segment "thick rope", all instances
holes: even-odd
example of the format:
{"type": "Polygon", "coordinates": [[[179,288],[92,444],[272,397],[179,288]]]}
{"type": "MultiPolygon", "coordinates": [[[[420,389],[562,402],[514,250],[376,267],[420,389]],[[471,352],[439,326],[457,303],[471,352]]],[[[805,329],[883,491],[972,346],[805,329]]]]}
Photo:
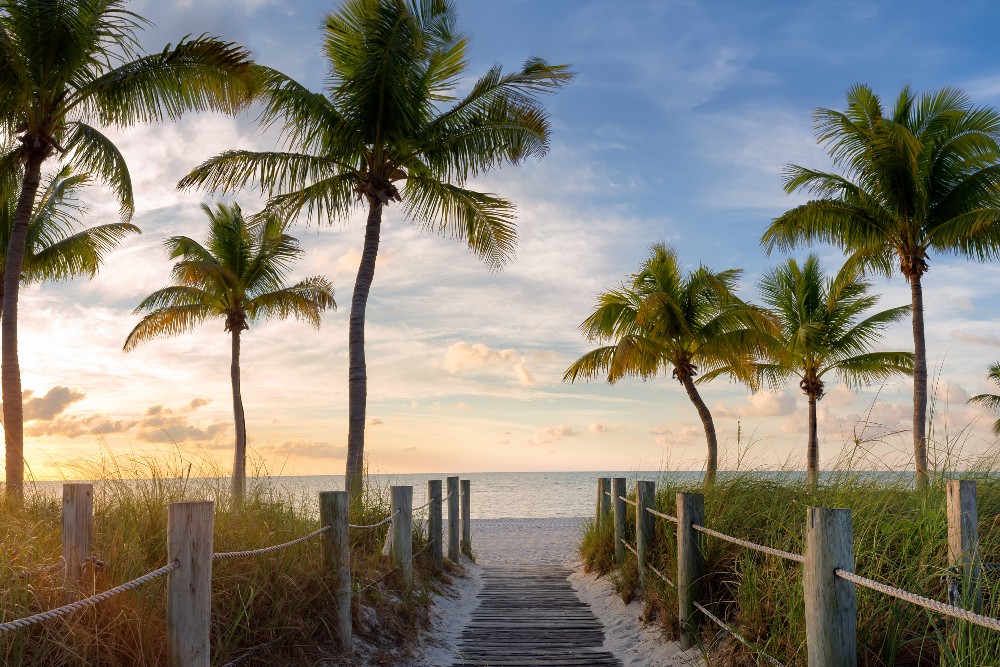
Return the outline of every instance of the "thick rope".
{"type": "Polygon", "coordinates": [[[698,531],[734,544],[763,553],[801,563],[805,562],[804,556],[797,554],[776,549],[744,540],[722,533],[713,530],[697,524],[692,524],[693,528],[698,531]]]}
{"type": "Polygon", "coordinates": [[[653,566],[649,564],[645,565],[653,572],[658,576],[671,587],[676,588],[676,584],[665,575],[653,566]]]}
{"type": "Polygon", "coordinates": [[[624,539],[620,538],[620,540],[625,547],[627,549],[634,555],[638,558],[638,555],[636,550],[627,542],[624,539]]]}
{"type": "Polygon", "coordinates": [[[259,549],[233,552],[214,553],[211,557],[215,560],[230,559],[260,555],[284,549],[308,540],[321,534],[331,529],[329,525],[316,530],[309,534],[288,542],[259,549]]]}
{"type": "Polygon", "coordinates": [[[987,628],[1000,631],[1000,619],[984,616],[958,607],[920,596],[916,594],[848,572],[838,568],[835,572],[836,576],[861,586],[898,598],[944,615],[960,619],[987,628]]]}
{"type": "Polygon", "coordinates": [[[679,522],[678,518],[673,516],[661,513],[651,508],[647,507],[646,511],[653,515],[675,523],[679,522]]]}
{"type": "Polygon", "coordinates": [[[103,592],[58,608],[38,613],[31,616],[0,624],[0,634],[25,628],[35,624],[69,614],[84,608],[94,605],[117,595],[138,587],[170,572],[180,566],[179,560],[174,562],[139,577],[131,581],[103,592]]]}
{"type": "Polygon", "coordinates": [[[618,496],[619,499],[630,505],[634,507],[637,507],[637,503],[634,501],[630,500],[627,498],[622,496],[618,496]]]}
{"type": "Polygon", "coordinates": [[[377,528],[383,525],[390,523],[395,516],[400,512],[398,510],[392,514],[381,521],[375,524],[367,525],[359,525],[349,524],[349,528],[356,529],[372,529],[377,528]]]}
{"type": "Polygon", "coordinates": [[[54,563],[36,570],[22,569],[21,571],[17,572],[15,576],[19,578],[26,578],[45,574],[65,569],[65,560],[60,556],[60,560],[54,563]]]}
{"type": "Polygon", "coordinates": [[[709,618],[721,627],[725,631],[749,648],[764,657],[770,663],[776,667],[786,667],[782,663],[764,651],[755,646],[739,634],[735,629],[713,614],[706,608],[697,602],[693,602],[693,605],[709,618]]]}

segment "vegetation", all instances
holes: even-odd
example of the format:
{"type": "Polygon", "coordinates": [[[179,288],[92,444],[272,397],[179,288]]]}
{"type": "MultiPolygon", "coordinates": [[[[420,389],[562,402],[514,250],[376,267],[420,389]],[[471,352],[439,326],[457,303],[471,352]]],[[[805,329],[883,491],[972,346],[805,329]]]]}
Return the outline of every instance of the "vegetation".
{"type": "Polygon", "coordinates": [[[240,386],[241,335],[254,323],[293,316],[319,327],[324,310],[336,307],[333,284],[323,276],[312,276],[290,286],[285,285],[285,278],[291,263],[300,258],[303,252],[297,240],[286,233],[289,222],[267,215],[252,224],[244,217],[238,204],[219,204],[215,210],[206,205],[202,207],[209,220],[210,227],[206,246],[184,236],[170,237],[165,244],[171,259],[179,259],[172,271],[174,283],[147,296],[134,312],[148,312],[127,337],[123,349],[128,352],[141,343],[157,337],[176,335],[190,331],[210,318],[222,318],[231,338],[231,377],[236,437],[232,486],[233,498],[243,498],[246,481],[246,426],[240,386]]]}
{"type": "Polygon", "coordinates": [[[914,348],[913,444],[918,488],[926,484],[928,477],[926,442],[927,408],[927,374],[922,277],[928,271],[930,252],[958,254],[980,260],[1000,258],[1000,113],[986,107],[975,107],[966,95],[950,87],[918,96],[905,86],[887,114],[880,98],[864,85],[856,85],[848,90],[846,112],[819,108],[814,115],[818,142],[825,145],[839,172],[828,173],[794,165],[788,167],[783,181],[787,192],[805,191],[818,197],[775,218],[761,239],[768,252],[777,247],[786,249],[822,241],[842,247],[862,269],[891,275],[894,263],[910,285],[914,348]]]}
{"type": "MultiPolygon", "coordinates": [[[[970,397],[967,402],[977,404],[991,411],[996,411],[1000,406],[1000,396],[993,394],[981,394],[970,397]]],[[[988,378],[996,384],[1000,385],[1000,362],[995,362],[988,367],[988,378]]],[[[1000,418],[994,422],[992,430],[995,435],[1000,436],[1000,418]]]]}
{"type": "Polygon", "coordinates": [[[661,243],[653,246],[649,256],[627,284],[598,296],[595,310],[579,327],[590,341],[607,343],[583,355],[565,371],[564,380],[572,381],[605,375],[612,384],[625,377],[652,378],[668,370],[681,385],[696,408],[703,425],[707,440],[706,484],[713,484],[718,466],[718,443],[712,415],[695,385],[725,372],[745,378],[746,358],[757,350],[759,332],[768,330],[768,321],[756,311],[745,306],[733,295],[740,270],[714,272],[703,266],[685,275],[674,250],[661,243]],[[694,380],[700,371],[703,377],[694,380]]]}
{"type": "Polygon", "coordinates": [[[466,188],[466,181],[505,163],[514,164],[547,153],[550,125],[538,95],[556,90],[572,78],[566,66],[552,66],[537,58],[528,59],[522,69],[506,75],[498,65],[487,70],[460,100],[453,95],[467,69],[468,38],[455,30],[455,10],[450,0],[421,0],[412,4],[394,0],[349,0],[324,20],[324,55],[330,69],[325,97],[276,72],[271,72],[261,123],[269,125],[281,119],[285,152],[228,151],[199,165],[179,185],[231,191],[255,181],[270,198],[268,209],[287,219],[302,212],[325,219],[346,219],[359,203],[368,207],[364,246],[352,297],[349,324],[349,424],[346,475],[359,481],[363,463],[367,386],[364,340],[366,307],[374,273],[385,206],[400,202],[402,217],[430,231],[462,240],[493,269],[500,269],[513,254],[516,240],[515,206],[503,197],[466,188]]]}
{"type": "Polygon", "coordinates": [[[23,410],[18,348],[18,296],[31,217],[41,180],[42,165],[56,154],[79,173],[88,173],[112,188],[120,203],[122,222],[128,222],[134,209],[132,187],[127,165],[117,147],[94,124],[120,128],[179,116],[187,110],[211,110],[234,113],[244,107],[252,95],[252,68],[245,49],[207,37],[185,40],[154,55],[140,55],[137,34],[147,22],[126,8],[124,0],[0,0],[0,145],[16,145],[0,156],[0,175],[9,180],[20,164],[23,168],[5,261],[2,312],[2,395],[6,458],[6,489],[9,496],[20,497],[23,486],[23,410]]]}
{"type": "Polygon", "coordinates": [[[763,302],[777,326],[765,331],[765,361],[754,366],[754,373],[776,387],[792,376],[799,378],[799,386],[808,399],[807,479],[810,486],[818,483],[819,461],[819,442],[817,430],[817,403],[825,394],[824,376],[834,371],[849,388],[884,380],[894,374],[912,374],[914,354],[903,352],[870,352],[871,346],[880,339],[885,328],[908,314],[908,306],[898,307],[872,314],[866,313],[876,305],[879,297],[869,293],[870,285],[858,278],[856,265],[847,264],[832,278],[825,277],[816,256],[811,254],[802,266],[792,258],[761,278],[760,287],[763,302]],[[776,329],[777,335],[768,335],[776,329]]]}

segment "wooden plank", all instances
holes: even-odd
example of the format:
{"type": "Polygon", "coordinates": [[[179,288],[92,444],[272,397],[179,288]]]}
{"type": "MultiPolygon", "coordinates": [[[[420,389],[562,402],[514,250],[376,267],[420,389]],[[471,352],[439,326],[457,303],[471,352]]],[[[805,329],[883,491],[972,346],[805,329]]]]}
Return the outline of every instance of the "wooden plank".
{"type": "Polygon", "coordinates": [[[169,574],[167,581],[167,658],[169,667],[209,667],[210,661],[211,590],[214,518],[214,503],[210,501],[172,502],[168,508],[167,543],[167,562],[179,561],[179,567],[169,574]]]}
{"type": "Polygon", "coordinates": [[[93,485],[89,483],[65,483],[63,487],[62,538],[62,554],[66,568],[65,572],[68,580],[79,581],[82,577],[85,563],[91,558],[91,547],[93,504],[93,485]]]}
{"type": "Polygon", "coordinates": [[[803,587],[805,602],[808,667],[855,667],[857,663],[857,606],[855,585],[836,576],[835,569],[854,572],[854,561],[851,510],[809,507],[807,511],[806,537],[803,572],[803,587]]]}
{"type": "Polygon", "coordinates": [[[345,491],[327,491],[319,493],[320,515],[321,525],[330,526],[330,530],[324,534],[321,547],[324,562],[334,579],[332,590],[334,606],[337,610],[337,634],[345,651],[350,653],[352,649],[351,573],[350,567],[349,520],[349,494],[345,491]]]}

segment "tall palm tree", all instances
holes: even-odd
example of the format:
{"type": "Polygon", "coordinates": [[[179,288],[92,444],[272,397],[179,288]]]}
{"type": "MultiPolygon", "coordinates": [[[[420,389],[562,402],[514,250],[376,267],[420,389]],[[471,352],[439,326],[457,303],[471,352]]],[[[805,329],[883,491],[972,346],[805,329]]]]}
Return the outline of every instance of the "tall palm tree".
{"type": "Polygon", "coordinates": [[[352,298],[349,325],[349,423],[346,474],[349,488],[357,492],[362,474],[367,384],[364,338],[366,306],[373,279],[385,206],[399,202],[401,217],[428,230],[463,241],[493,269],[499,269],[512,255],[516,241],[515,206],[503,197],[466,188],[466,181],[501,165],[544,155],[548,149],[549,123],[538,94],[557,89],[572,78],[565,66],[550,66],[540,59],[530,58],[520,70],[506,74],[496,65],[483,74],[460,100],[452,95],[468,68],[466,37],[456,31],[454,7],[449,0],[347,0],[339,10],[326,16],[322,43],[330,74],[324,96],[277,73],[271,73],[270,98],[260,120],[267,126],[283,118],[283,152],[228,151],[203,163],[182,180],[179,187],[202,187],[230,191],[254,182],[270,197],[268,207],[283,217],[304,212],[322,219],[347,219],[358,204],[368,207],[364,244],[352,298]]]}
{"type": "MultiPolygon", "coordinates": [[[[92,278],[102,265],[107,254],[116,249],[128,235],[139,233],[139,228],[129,223],[120,222],[104,224],[80,229],[80,217],[86,212],[79,200],[80,190],[90,181],[86,174],[71,175],[68,165],[51,177],[46,185],[37,195],[27,232],[21,278],[22,284],[69,280],[78,277],[92,278]]],[[[16,198],[15,194],[6,196],[0,204],[0,267],[4,266],[4,261],[14,225],[16,198]]],[[[3,293],[3,268],[0,269],[0,299],[3,293]]]]}
{"type": "Polygon", "coordinates": [[[834,372],[847,386],[856,387],[883,380],[897,373],[909,375],[913,372],[914,354],[906,352],[869,352],[871,346],[879,340],[888,325],[906,317],[910,307],[902,306],[867,315],[879,299],[869,292],[870,284],[860,279],[856,265],[845,264],[835,277],[825,277],[816,255],[810,255],[802,266],[793,258],[764,275],[759,285],[764,305],[769,309],[777,335],[768,336],[763,361],[756,365],[755,373],[775,387],[796,376],[808,402],[807,476],[809,484],[814,486],[818,483],[819,447],[817,428],[817,403],[825,394],[824,376],[834,372]]]}
{"type": "Polygon", "coordinates": [[[718,466],[718,443],[712,416],[696,385],[725,373],[748,380],[742,373],[743,361],[757,352],[756,337],[767,325],[758,312],[739,301],[733,294],[742,271],[733,269],[715,273],[704,266],[684,274],[675,250],[660,243],[652,246],[649,256],[627,284],[599,295],[595,310],[579,327],[590,341],[607,343],[583,355],[565,371],[564,380],[588,379],[603,376],[612,384],[626,377],[652,378],[668,370],[683,387],[698,413],[704,428],[707,443],[706,484],[714,484],[718,466]]]}
{"type": "Polygon", "coordinates": [[[24,166],[5,265],[2,312],[2,389],[7,493],[20,498],[23,485],[23,423],[17,325],[18,289],[24,261],[29,221],[40,183],[42,164],[56,155],[82,173],[89,173],[109,185],[119,198],[122,221],[128,222],[134,207],[129,171],[119,150],[94,124],[121,128],[180,116],[185,110],[214,110],[233,114],[243,108],[253,93],[253,68],[245,49],[207,37],[186,39],[153,55],[139,54],[137,32],[149,22],[125,8],[125,0],[0,0],[0,142],[16,141],[16,147],[0,156],[0,172],[8,173],[19,164],[24,166]]]}
{"type": "Polygon", "coordinates": [[[960,254],[980,261],[1000,257],[1000,114],[990,108],[974,106],[966,95],[950,87],[918,96],[905,86],[887,114],[880,98],[865,85],[855,85],[848,91],[846,112],[819,108],[814,114],[817,140],[825,145],[838,171],[824,172],[793,165],[787,167],[783,182],[787,192],[806,191],[818,198],[776,217],[761,239],[768,252],[776,246],[785,249],[822,240],[842,247],[863,269],[892,275],[894,263],[910,285],[912,325],[915,351],[913,437],[917,487],[926,488],[928,476],[926,444],[927,377],[922,276],[928,271],[930,252],[960,254]]]}
{"type": "Polygon", "coordinates": [[[236,499],[242,499],[245,488],[246,428],[240,386],[240,363],[241,335],[251,323],[293,316],[319,327],[323,310],[336,308],[333,284],[323,276],[311,276],[291,286],[285,286],[285,277],[290,265],[304,253],[297,240],[285,233],[289,223],[268,215],[251,225],[244,217],[239,206],[234,204],[218,204],[214,212],[207,204],[202,207],[211,224],[206,245],[184,236],[171,237],[164,242],[171,259],[179,259],[172,271],[174,283],[147,296],[135,310],[135,314],[147,313],[127,337],[123,348],[127,353],[141,343],[154,338],[181,334],[210,319],[221,318],[231,338],[231,378],[235,428],[233,494],[236,499]]]}
{"type": "MultiPolygon", "coordinates": [[[[967,402],[977,404],[989,410],[995,410],[1000,409],[1000,395],[990,394],[981,394],[970,397],[967,402]]],[[[996,384],[1000,386],[1000,362],[995,362],[988,367],[988,372],[987,377],[996,384]]],[[[993,425],[992,430],[995,436],[1000,436],[1000,419],[997,419],[993,425]]]]}

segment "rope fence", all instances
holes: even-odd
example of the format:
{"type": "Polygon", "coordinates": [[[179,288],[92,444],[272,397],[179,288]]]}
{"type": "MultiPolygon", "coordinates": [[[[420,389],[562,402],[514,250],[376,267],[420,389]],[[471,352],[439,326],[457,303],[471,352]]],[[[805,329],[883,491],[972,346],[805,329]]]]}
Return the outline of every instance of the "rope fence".
{"type": "Polygon", "coordinates": [[[637,505],[636,502],[629,499],[623,496],[619,496],[619,499],[623,501],[625,503],[634,507],[638,506],[637,505]]]}
{"type": "Polygon", "coordinates": [[[703,613],[708,618],[717,624],[723,630],[743,644],[766,659],[768,662],[776,667],[786,667],[785,665],[769,654],[757,647],[746,639],[731,626],[715,615],[705,607],[697,602],[693,602],[694,607],[703,613]]]}
{"type": "Polygon", "coordinates": [[[647,507],[646,510],[649,514],[666,520],[676,524],[679,521],[677,517],[662,513],[655,510],[651,508],[647,507]]]}
{"type": "Polygon", "coordinates": [[[282,550],[309,540],[330,530],[331,526],[327,525],[320,528],[307,535],[301,537],[284,543],[258,549],[232,552],[213,553],[212,558],[216,560],[233,559],[261,555],[282,550]]]}
{"type": "Polygon", "coordinates": [[[697,531],[737,545],[749,549],[777,557],[800,563],[806,562],[804,556],[797,554],[780,550],[741,539],[719,532],[697,524],[693,524],[692,528],[697,531]]]}
{"type": "Polygon", "coordinates": [[[391,514],[387,517],[381,521],[377,523],[368,525],[360,525],[348,524],[349,529],[360,529],[364,530],[377,528],[387,524],[391,522],[395,516],[397,516],[399,512],[397,511],[391,514]]]}

